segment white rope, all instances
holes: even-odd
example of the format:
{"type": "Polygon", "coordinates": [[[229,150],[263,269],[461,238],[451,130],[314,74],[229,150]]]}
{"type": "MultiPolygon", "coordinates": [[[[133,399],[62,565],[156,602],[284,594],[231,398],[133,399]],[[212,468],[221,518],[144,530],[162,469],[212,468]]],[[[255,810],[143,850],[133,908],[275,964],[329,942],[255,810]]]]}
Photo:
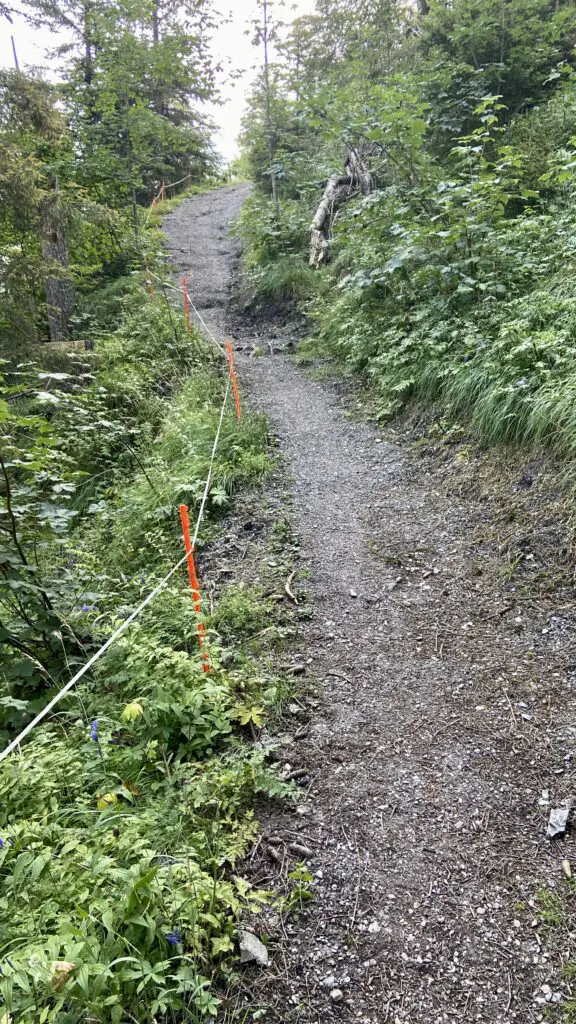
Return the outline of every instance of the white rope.
{"type": "MultiPolygon", "coordinates": [[[[148,210],[147,215],[144,221],[144,227],[146,227],[150,218],[152,211],[154,207],[154,199],[159,200],[162,194],[162,187],[158,193],[154,193],[154,197],[148,210]]],[[[191,178],[191,174],[187,174],[186,176],[179,180],[175,182],[169,183],[168,185],[164,184],[164,189],[171,188],[176,186],[191,178]]]]}
{"type": "MultiPolygon", "coordinates": [[[[221,343],[219,342],[214,333],[203,318],[194,304],[188,294],[188,301],[190,307],[204,329],[209,338],[216,346],[224,357],[227,358],[226,353],[221,343]]],[[[146,267],[149,276],[154,278],[164,286],[183,294],[182,288],[177,287],[165,281],[158,275],[146,267]]],[[[146,226],[153,210],[153,203],[148,211],[144,224],[146,226]]],[[[170,187],[181,183],[192,176],[189,175],[177,182],[165,187],[170,187]]],[[[161,196],[159,192],[155,199],[161,196]]]]}
{"type": "MultiPolygon", "coordinates": [[[[125,631],[128,627],[140,614],[146,606],[150,604],[171,578],[186,561],[188,556],[187,552],[153,590],[137,607],[126,620],[120,624],[98,651],[94,653],[86,664],[80,669],[36,716],[0,754],[0,762],[12,753],[22,741],[50,712],[125,631]]],[[[212,479],[214,463],[230,389],[230,375],[228,378],[213,446],[205,485],[192,540],[192,548],[195,547],[212,479]]]]}
{"type": "Polygon", "coordinates": [[[190,307],[207,333],[209,337],[218,348],[225,358],[227,358],[225,351],[213,332],[205,321],[192,301],[188,298],[190,307]]]}
{"type": "MultiPolygon", "coordinates": [[[[221,354],[227,359],[227,356],[222,344],[219,342],[214,333],[201,315],[188,294],[188,300],[189,306],[196,316],[203,327],[208,337],[216,346],[221,354]]],[[[152,271],[148,270],[148,274],[162,284],[162,286],[177,292],[183,296],[183,289],[163,280],[159,275],[152,271]]]]}
{"type": "MultiPolygon", "coordinates": [[[[191,178],[191,174],[187,174],[186,176],[179,180],[175,182],[172,182],[168,184],[165,184],[165,189],[174,187],[179,184],[191,178]]],[[[159,196],[161,193],[160,191],[159,196]]]]}
{"type": "Polygon", "coordinates": [[[211,482],[215,457],[229,394],[231,379],[230,375],[228,375],[226,387],[221,409],[218,425],[212,450],[208,473],[195,528],[192,540],[192,549],[194,549],[198,536],[201,521],[208,496],[211,482]]]}

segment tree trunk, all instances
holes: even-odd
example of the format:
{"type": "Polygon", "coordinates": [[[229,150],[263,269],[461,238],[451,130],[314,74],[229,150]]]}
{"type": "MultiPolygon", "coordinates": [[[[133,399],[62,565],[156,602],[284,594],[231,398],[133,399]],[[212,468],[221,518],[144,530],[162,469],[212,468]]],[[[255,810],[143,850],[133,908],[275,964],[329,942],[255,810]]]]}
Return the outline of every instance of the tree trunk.
{"type": "Polygon", "coordinates": [[[54,179],[50,190],[40,203],[41,249],[43,258],[48,263],[44,286],[48,308],[48,322],[51,341],[63,341],[69,337],[69,319],[74,307],[74,290],[68,270],[68,255],[59,202],[58,181],[54,179]]]}
{"type": "MultiPolygon", "coordinates": [[[[160,26],[161,22],[160,5],[160,0],[154,0],[152,8],[152,36],[153,46],[156,47],[160,44],[160,26]]],[[[153,91],[153,103],[155,112],[159,115],[166,116],[166,108],[164,96],[161,86],[157,83],[153,91]]]]}
{"type": "Polygon", "coordinates": [[[363,195],[369,194],[373,187],[373,181],[369,170],[355,149],[351,146],[348,151],[345,163],[346,175],[335,173],[329,179],[309,230],[310,238],[310,248],[309,265],[315,267],[319,266],[324,260],[332,225],[337,207],[343,201],[351,196],[355,189],[359,189],[363,195]]]}
{"type": "Polygon", "coordinates": [[[354,147],[350,147],[348,151],[346,163],[346,170],[352,179],[353,183],[359,187],[362,194],[365,195],[369,194],[372,190],[373,185],[371,173],[363,161],[354,147]]]}
{"type": "Polygon", "coordinates": [[[268,2],[264,0],[263,7],[264,78],[265,94],[266,133],[269,157],[269,166],[274,214],[277,224],[280,219],[280,210],[277,189],[276,173],[274,165],[275,155],[275,139],[272,131],[271,112],[268,44],[269,38],[268,2]]]}
{"type": "Polygon", "coordinates": [[[89,88],[92,84],[94,75],[94,42],[92,34],[92,10],[90,2],[85,2],[82,8],[82,14],[83,18],[82,27],[82,34],[84,49],[83,71],[84,82],[89,88]]]}
{"type": "Polygon", "coordinates": [[[329,179],[309,230],[310,236],[310,256],[309,260],[310,266],[318,267],[324,260],[329,234],[329,230],[332,222],[335,210],[345,193],[350,191],[352,184],[352,179],[350,175],[340,175],[335,173],[329,179]]]}

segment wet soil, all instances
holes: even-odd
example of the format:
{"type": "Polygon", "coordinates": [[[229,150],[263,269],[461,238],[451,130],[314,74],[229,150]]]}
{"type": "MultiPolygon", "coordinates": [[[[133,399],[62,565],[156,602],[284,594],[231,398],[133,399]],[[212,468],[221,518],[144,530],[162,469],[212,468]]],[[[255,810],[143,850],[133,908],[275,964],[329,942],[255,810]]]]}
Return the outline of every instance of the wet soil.
{"type": "Polygon", "coordinates": [[[253,873],[270,878],[305,860],[313,877],[314,898],[298,917],[269,936],[271,967],[246,971],[245,1003],[267,1007],[267,1019],[311,1023],[335,1019],[396,1024],[439,1024],[444,1021],[521,1022],[561,1019],[570,999],[570,979],[562,970],[573,945],[572,886],[561,863],[574,855],[574,838],[547,839],[548,808],[570,800],[576,789],[573,755],[576,730],[576,613],[567,491],[558,469],[541,457],[483,451],[464,433],[445,435],[435,422],[406,421],[384,431],[363,421],[363,399],[348,383],[329,377],[317,379],[284,353],[254,357],[253,325],[232,310],[229,291],[236,246],[227,229],[249,191],[243,185],[185,201],[165,222],[173,258],[192,281],[191,292],[203,318],[220,338],[232,324],[236,331],[241,389],[267,415],[279,443],[291,500],[288,517],[300,544],[291,590],[305,592],[313,614],[299,625],[298,659],[321,690],[308,724],[287,738],[280,757],[305,781],[297,808],[267,815],[263,837],[251,861],[253,873]]]}

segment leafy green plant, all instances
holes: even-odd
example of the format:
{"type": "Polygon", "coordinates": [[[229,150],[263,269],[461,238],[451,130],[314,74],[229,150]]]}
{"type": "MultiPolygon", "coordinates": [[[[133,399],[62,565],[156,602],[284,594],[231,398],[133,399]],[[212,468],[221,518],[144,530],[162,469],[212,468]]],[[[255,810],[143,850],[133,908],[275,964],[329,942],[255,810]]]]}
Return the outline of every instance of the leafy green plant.
{"type": "Polygon", "coordinates": [[[225,641],[238,637],[247,637],[252,636],[267,627],[273,619],[278,617],[272,603],[264,598],[262,592],[253,587],[249,588],[241,584],[228,586],[222,590],[217,606],[211,620],[212,625],[225,641]]]}
{"type": "MultiPolygon", "coordinates": [[[[211,672],[205,673],[198,646],[198,623],[183,569],[98,663],[91,674],[59,704],[57,715],[36,729],[20,752],[0,764],[0,1014],[26,1023],[92,1020],[113,1024],[132,1018],[144,1023],[174,1014],[197,1020],[217,1015],[218,991],[233,972],[236,930],[241,913],[256,913],[268,897],[232,872],[255,836],[255,794],[291,799],[293,787],[277,778],[251,740],[274,696],[245,654],[233,672],[226,670],[216,631],[205,616],[211,672]]],[[[67,370],[13,369],[3,384],[0,429],[3,435],[2,542],[3,673],[0,682],[0,711],[4,739],[8,739],[154,586],[182,554],[177,505],[185,501],[195,513],[202,497],[224,390],[222,367],[198,335],[186,336],[181,318],[160,301],[134,308],[128,296],[118,328],[67,370]]],[[[231,407],[224,420],[201,537],[205,541],[236,486],[261,477],[269,468],[265,422],[246,411],[240,426],[231,407]]],[[[213,618],[240,641],[258,626],[267,607],[247,594],[237,601],[230,592],[213,618]]]]}
{"type": "Polygon", "coordinates": [[[313,893],[314,877],[305,863],[298,863],[288,874],[290,886],[289,894],[285,899],[284,907],[287,913],[296,915],[302,912],[306,904],[313,899],[313,893]]]}

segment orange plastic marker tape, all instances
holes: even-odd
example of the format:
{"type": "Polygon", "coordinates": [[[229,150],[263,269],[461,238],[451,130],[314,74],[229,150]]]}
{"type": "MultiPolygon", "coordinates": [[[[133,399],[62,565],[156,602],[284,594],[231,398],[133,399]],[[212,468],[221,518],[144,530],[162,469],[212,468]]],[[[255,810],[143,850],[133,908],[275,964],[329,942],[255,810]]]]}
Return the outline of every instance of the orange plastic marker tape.
{"type": "Polygon", "coordinates": [[[189,335],[190,332],[190,322],[189,305],[189,301],[187,287],[187,281],[186,276],[182,276],[182,283],[184,303],[184,310],[186,326],[186,330],[189,335]]]}
{"type": "MultiPolygon", "coordinates": [[[[179,510],[184,540],[185,551],[187,556],[187,565],[195,613],[200,616],[202,610],[199,585],[195,567],[193,549],[190,536],[190,528],[188,510],[187,505],[180,505],[179,510]]],[[[202,658],[204,672],[209,672],[211,667],[209,658],[207,653],[204,649],[205,633],[205,626],[200,620],[197,625],[197,629],[200,649],[202,658]]]]}
{"type": "Polygon", "coordinates": [[[228,340],[226,343],[226,348],[229,364],[234,398],[237,416],[238,420],[241,420],[242,416],[239,393],[233,358],[233,351],[231,342],[228,340]]]}

